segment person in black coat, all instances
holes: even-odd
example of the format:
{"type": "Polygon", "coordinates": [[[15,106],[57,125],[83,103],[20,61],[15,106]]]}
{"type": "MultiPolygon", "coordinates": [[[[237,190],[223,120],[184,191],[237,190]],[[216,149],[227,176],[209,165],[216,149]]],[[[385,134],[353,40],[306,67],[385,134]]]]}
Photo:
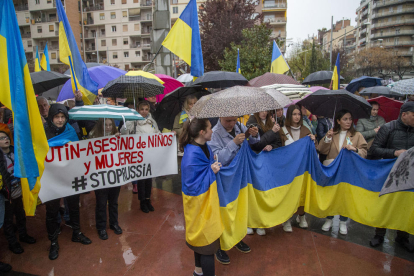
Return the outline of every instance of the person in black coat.
{"type": "Polygon", "coordinates": [[[257,126],[259,131],[260,137],[260,141],[256,143],[251,145],[251,147],[255,152],[268,151],[282,146],[282,144],[279,133],[280,126],[273,121],[275,121],[271,116],[269,112],[265,111],[263,112],[259,112],[251,115],[246,125],[248,127],[253,126],[257,126]]]}
{"type": "MultiPolygon", "coordinates": [[[[400,154],[414,146],[414,102],[406,102],[401,108],[399,118],[386,124],[381,127],[375,137],[372,145],[369,150],[368,155],[368,159],[392,159],[399,156],[400,154]]],[[[409,242],[409,234],[402,231],[397,231],[397,236],[395,241],[409,252],[414,252],[414,247],[409,242]]],[[[372,247],[376,247],[383,243],[386,232],[386,229],[382,228],[376,228],[375,236],[371,239],[370,244],[372,247]]]]}
{"type": "MultiPolygon", "coordinates": [[[[317,134],[316,138],[318,142],[319,143],[321,139],[325,136],[328,131],[333,128],[333,124],[331,120],[322,116],[318,117],[318,122],[316,130],[316,134],[317,134]]],[[[319,154],[319,159],[322,164],[326,159],[326,155],[322,154],[319,154]]]]}

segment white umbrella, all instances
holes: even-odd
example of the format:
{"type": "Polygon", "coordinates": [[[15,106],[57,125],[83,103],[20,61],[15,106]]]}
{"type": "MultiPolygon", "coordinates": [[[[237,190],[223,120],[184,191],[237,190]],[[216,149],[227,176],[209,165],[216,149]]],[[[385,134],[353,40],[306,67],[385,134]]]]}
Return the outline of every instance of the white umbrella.
{"type": "Polygon", "coordinates": [[[303,85],[287,84],[272,84],[274,85],[270,85],[261,87],[261,88],[270,89],[268,88],[274,89],[282,93],[292,100],[302,99],[307,95],[312,93],[312,91],[307,87],[303,85]]]}
{"type": "Polygon", "coordinates": [[[192,82],[193,80],[193,76],[190,75],[192,74],[186,73],[188,74],[183,74],[178,77],[177,80],[183,83],[185,83],[192,82]]]}

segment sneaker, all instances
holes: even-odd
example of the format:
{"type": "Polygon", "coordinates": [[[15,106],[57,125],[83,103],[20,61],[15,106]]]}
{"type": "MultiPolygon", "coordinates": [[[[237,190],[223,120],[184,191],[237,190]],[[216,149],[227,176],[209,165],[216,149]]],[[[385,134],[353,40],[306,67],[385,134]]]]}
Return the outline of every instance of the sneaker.
{"type": "Polygon", "coordinates": [[[54,260],[58,258],[59,254],[59,246],[57,240],[53,241],[52,240],[51,246],[49,252],[49,258],[50,260],[54,260]]]}
{"type": "Polygon", "coordinates": [[[414,248],[410,243],[408,238],[401,238],[397,236],[395,239],[396,244],[397,243],[409,252],[411,253],[414,252],[414,248]]]}
{"type": "Polygon", "coordinates": [[[326,232],[329,231],[330,231],[331,226],[332,228],[333,220],[331,219],[326,219],[326,220],[323,226],[322,225],[322,230],[326,232]]]}
{"type": "Polygon", "coordinates": [[[307,223],[305,215],[298,215],[296,218],[297,223],[299,223],[299,227],[302,228],[308,228],[308,223],[307,223]]]}
{"type": "Polygon", "coordinates": [[[145,213],[149,213],[149,210],[145,200],[141,200],[140,203],[140,207],[141,211],[145,213]]]}
{"type": "Polygon", "coordinates": [[[370,244],[371,247],[377,247],[383,243],[384,242],[384,238],[383,236],[375,235],[374,238],[371,239],[370,244]]]}
{"type": "Polygon", "coordinates": [[[339,233],[343,235],[347,235],[347,226],[346,221],[340,221],[339,226],[339,233]]]}
{"type": "Polygon", "coordinates": [[[36,243],[36,239],[26,234],[26,235],[19,237],[20,242],[26,243],[28,244],[32,244],[36,243]]]}
{"type": "Polygon", "coordinates": [[[12,267],[8,264],[1,262],[0,263],[0,273],[6,273],[11,271],[12,269],[12,267]]]}
{"type": "Polygon", "coordinates": [[[258,235],[262,236],[266,235],[266,233],[265,229],[258,228],[257,227],[256,232],[258,235]]]}
{"type": "Polygon", "coordinates": [[[119,235],[123,233],[122,229],[118,226],[120,225],[110,225],[110,229],[114,231],[115,234],[119,235]]]}
{"type": "Polygon", "coordinates": [[[72,242],[79,242],[85,245],[88,245],[92,243],[90,239],[86,237],[83,233],[79,232],[74,232],[72,236],[72,242]]]}
{"type": "Polygon", "coordinates": [[[145,204],[146,204],[149,211],[154,211],[154,207],[152,206],[151,201],[150,199],[145,199],[145,204]]]}
{"type": "Polygon", "coordinates": [[[249,246],[242,241],[240,241],[237,245],[236,243],[236,248],[243,253],[249,253],[251,250],[249,246]]]}
{"type": "Polygon", "coordinates": [[[106,240],[108,239],[108,235],[106,230],[98,230],[98,234],[100,239],[102,240],[106,240]]]}
{"type": "Polygon", "coordinates": [[[248,227],[247,230],[247,234],[249,235],[253,235],[254,234],[254,230],[253,229],[248,227]]]}
{"type": "Polygon", "coordinates": [[[221,263],[222,264],[226,265],[230,264],[230,259],[226,252],[220,249],[215,253],[215,254],[217,261],[221,263]]]}
{"type": "Polygon", "coordinates": [[[9,247],[10,251],[11,251],[15,254],[21,254],[25,251],[24,250],[20,244],[19,242],[15,242],[15,243],[9,245],[9,247]]]}
{"type": "Polygon", "coordinates": [[[290,218],[289,220],[283,223],[282,222],[283,228],[283,230],[286,232],[293,232],[293,230],[291,225],[290,218]]]}

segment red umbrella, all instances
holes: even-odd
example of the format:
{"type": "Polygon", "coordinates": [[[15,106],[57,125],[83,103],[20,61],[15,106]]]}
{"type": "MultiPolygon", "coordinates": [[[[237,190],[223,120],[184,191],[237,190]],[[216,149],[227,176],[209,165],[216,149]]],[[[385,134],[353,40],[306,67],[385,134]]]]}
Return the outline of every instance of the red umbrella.
{"type": "Polygon", "coordinates": [[[275,84],[292,84],[299,85],[300,83],[295,80],[291,77],[286,75],[280,74],[270,73],[266,73],[263,75],[255,78],[249,81],[247,86],[260,87],[275,84]]]}
{"type": "Polygon", "coordinates": [[[371,103],[372,101],[378,102],[380,106],[379,109],[378,115],[383,117],[385,120],[387,122],[398,119],[400,113],[400,109],[403,104],[403,102],[399,101],[389,98],[382,96],[366,100],[371,103]]]}
{"type": "Polygon", "coordinates": [[[154,74],[164,82],[164,94],[158,95],[156,96],[158,104],[163,99],[165,95],[171,92],[180,87],[181,87],[185,86],[179,81],[167,75],[161,74],[154,74]]]}

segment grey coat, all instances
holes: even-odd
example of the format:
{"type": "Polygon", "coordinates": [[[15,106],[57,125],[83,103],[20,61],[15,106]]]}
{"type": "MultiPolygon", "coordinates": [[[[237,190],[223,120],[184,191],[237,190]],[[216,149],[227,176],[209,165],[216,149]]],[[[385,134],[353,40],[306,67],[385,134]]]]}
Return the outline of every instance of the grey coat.
{"type": "Polygon", "coordinates": [[[375,136],[376,135],[375,128],[383,126],[386,122],[384,118],[380,116],[372,116],[368,119],[359,119],[357,124],[356,127],[356,131],[361,133],[367,142],[370,142],[375,136]]]}

